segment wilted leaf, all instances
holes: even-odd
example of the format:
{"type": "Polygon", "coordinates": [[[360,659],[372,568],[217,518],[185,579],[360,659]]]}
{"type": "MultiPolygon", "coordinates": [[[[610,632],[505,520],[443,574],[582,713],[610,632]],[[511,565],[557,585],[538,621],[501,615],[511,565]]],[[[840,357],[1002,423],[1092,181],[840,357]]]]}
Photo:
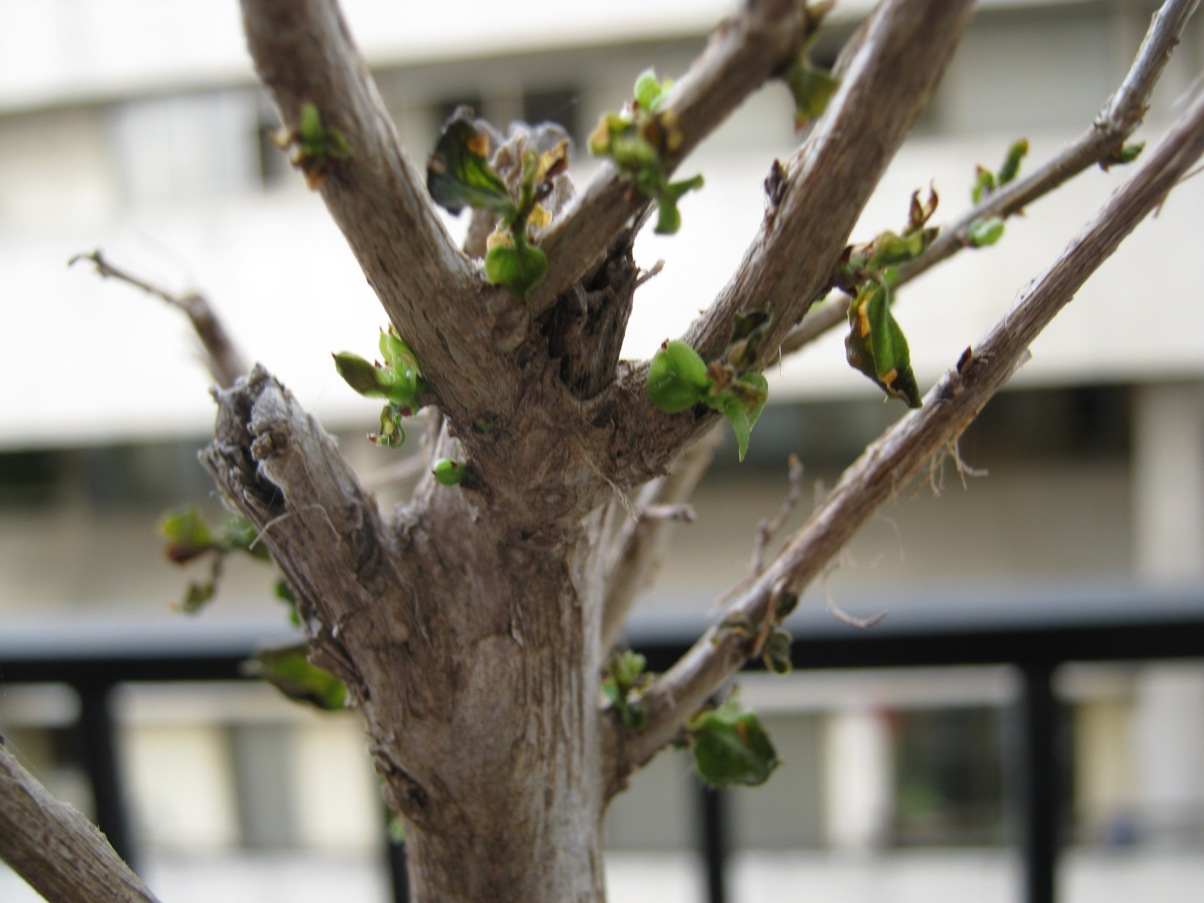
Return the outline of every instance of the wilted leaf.
{"type": "Polygon", "coordinates": [[[845,343],[847,360],[853,367],[866,375],[892,396],[901,399],[914,408],[921,406],[920,394],[911,366],[907,340],[891,312],[888,288],[878,283],[866,282],[849,308],[850,331],[845,343]]]}
{"type": "Polygon", "coordinates": [[[780,762],[769,736],[754,713],[746,711],[733,699],[718,708],[701,713],[689,722],[687,730],[691,739],[691,749],[697,771],[704,781],[715,787],[725,787],[737,784],[755,786],[764,783],[780,762]]]}
{"type": "Polygon", "coordinates": [[[475,125],[466,110],[461,109],[446,123],[427,168],[427,188],[433,199],[451,213],[458,214],[466,207],[483,208],[502,216],[511,215],[516,207],[505,183],[489,164],[489,136],[475,125]]]}

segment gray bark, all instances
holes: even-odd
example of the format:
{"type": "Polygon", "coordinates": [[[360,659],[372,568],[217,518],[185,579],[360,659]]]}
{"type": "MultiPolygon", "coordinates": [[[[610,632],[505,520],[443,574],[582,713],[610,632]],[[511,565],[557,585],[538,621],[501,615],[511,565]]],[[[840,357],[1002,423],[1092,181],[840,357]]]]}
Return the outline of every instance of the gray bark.
{"type": "MultiPolygon", "coordinates": [[[[608,167],[557,217],[541,243],[550,260],[549,276],[526,304],[483,282],[479,265],[452,244],[404,152],[333,0],[242,0],[249,48],[286,124],[293,125],[307,103],[348,139],[351,157],[329,161],[319,190],[394,325],[415,351],[442,419],[435,452],[467,461],[465,482],[451,489],[424,477],[407,506],[384,515],[320,427],[273,377],[260,367],[216,394],[219,412],[214,441],[201,456],[230,505],[252,520],[297,595],[314,660],[344,680],[365,724],[387,803],[405,819],[416,901],[602,902],[601,826],[607,803],[755,649],[737,632],[713,629],[645,694],[649,728],[630,734],[600,703],[600,671],[642,580],[653,570],[665,526],[646,519],[615,530],[609,520],[630,506],[627,496],[695,449],[693,461],[648,494],[648,501],[681,503],[706,466],[700,443],[716,417],[694,411],[669,416],[653,408],[643,388],[648,366],[616,361],[637,280],[629,254],[632,223],[646,205],[608,167]]],[[[842,63],[844,82],[828,110],[785,166],[766,216],[739,269],[685,338],[708,359],[721,351],[735,314],[770,304],[776,317],[758,363],[765,365],[827,284],[863,205],[938,82],[970,14],[968,0],[885,0],[854,39],[842,63]]],[[[757,576],[734,593],[733,612],[761,624],[779,593],[798,591],[896,488],[959,433],[1010,375],[1031,339],[1201,153],[1204,105],[1196,102],[1161,149],[1036,287],[930,395],[928,404],[871,447],[803,528],[757,576]]],[[[794,0],[749,0],[716,34],[671,101],[685,136],[672,168],[751,91],[784,70],[801,44],[804,18],[794,0]]],[[[0,818],[13,806],[0,796],[0,818]]],[[[106,878],[124,874],[110,862],[106,878]]]]}

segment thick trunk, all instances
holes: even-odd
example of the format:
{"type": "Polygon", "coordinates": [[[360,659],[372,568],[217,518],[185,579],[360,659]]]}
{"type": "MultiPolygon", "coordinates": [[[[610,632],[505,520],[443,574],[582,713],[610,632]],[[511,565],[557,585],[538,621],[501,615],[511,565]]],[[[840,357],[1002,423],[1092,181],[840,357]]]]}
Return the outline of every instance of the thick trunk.
{"type": "MultiPolygon", "coordinates": [[[[469,477],[461,487],[442,487],[428,479],[411,506],[385,522],[322,430],[266,372],[257,367],[247,380],[220,394],[217,437],[203,458],[228,498],[255,523],[299,598],[299,610],[312,638],[314,660],[343,678],[366,724],[387,802],[406,819],[415,899],[422,901],[595,901],[603,899],[599,835],[605,800],[603,750],[612,738],[612,721],[599,710],[605,518],[600,509],[584,516],[561,507],[559,517],[477,490],[469,477]]],[[[460,447],[444,433],[440,449],[453,454],[460,447]]]]}
{"type": "MultiPolygon", "coordinates": [[[[422,589],[423,608],[436,607],[440,616],[430,625],[433,656],[424,667],[439,705],[423,719],[411,713],[372,708],[378,762],[382,764],[391,801],[405,814],[413,898],[418,901],[548,901],[600,901],[604,899],[600,836],[604,799],[598,693],[601,584],[598,563],[600,517],[553,537],[487,537],[489,530],[478,521],[474,529],[455,515],[469,512],[454,501],[427,511],[444,518],[429,547],[441,560],[430,565],[441,575],[422,589]],[[378,732],[386,725],[400,725],[402,734],[393,744],[378,732]],[[458,545],[469,558],[452,568],[446,566],[458,545]],[[393,775],[394,755],[403,765],[405,775],[393,775]],[[412,788],[415,780],[424,790],[417,800],[412,788]]],[[[418,548],[424,529],[416,524],[408,530],[418,548]]]]}

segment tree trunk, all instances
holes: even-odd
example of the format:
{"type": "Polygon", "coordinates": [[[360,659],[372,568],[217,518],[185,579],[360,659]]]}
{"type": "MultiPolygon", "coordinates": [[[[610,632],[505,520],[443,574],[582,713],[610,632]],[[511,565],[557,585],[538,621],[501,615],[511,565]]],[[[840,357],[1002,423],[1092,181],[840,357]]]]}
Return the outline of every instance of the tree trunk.
{"type": "MultiPolygon", "coordinates": [[[[217,437],[202,459],[231,502],[252,519],[299,598],[298,609],[313,641],[313,659],[343,679],[365,720],[386,801],[405,818],[414,896],[418,901],[596,901],[604,899],[599,833],[609,786],[605,754],[615,738],[612,719],[599,705],[606,509],[595,493],[539,493],[543,477],[530,450],[546,433],[518,430],[516,444],[528,450],[523,467],[526,504],[482,490],[473,471],[459,487],[442,487],[428,477],[411,505],[386,523],[320,427],[276,380],[257,367],[246,380],[219,394],[217,437]]],[[[440,453],[464,454],[445,432],[440,440],[440,453]]],[[[569,456],[554,456],[556,476],[567,479],[569,456]]]]}
{"type": "MultiPolygon", "coordinates": [[[[600,516],[561,534],[554,543],[535,537],[523,542],[507,536],[484,537],[489,527],[457,517],[454,503],[443,507],[442,536],[424,549],[434,556],[430,581],[423,589],[423,607],[437,609],[429,666],[424,666],[435,707],[419,719],[413,713],[377,713],[380,724],[401,724],[404,735],[386,749],[381,736],[376,751],[397,808],[405,812],[413,896],[418,901],[603,901],[601,826],[605,802],[598,697],[601,572],[600,516]],[[409,778],[389,775],[393,755],[422,763],[414,777],[426,792],[415,802],[409,778]],[[561,554],[562,542],[572,550],[567,558],[561,554]]],[[[416,544],[422,531],[417,524],[409,530],[416,544]]]]}

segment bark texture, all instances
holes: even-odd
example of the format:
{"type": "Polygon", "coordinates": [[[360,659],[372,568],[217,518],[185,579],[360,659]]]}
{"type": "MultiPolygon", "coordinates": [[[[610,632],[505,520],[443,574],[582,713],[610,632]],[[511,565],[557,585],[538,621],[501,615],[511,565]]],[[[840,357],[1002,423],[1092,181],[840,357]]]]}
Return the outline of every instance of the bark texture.
{"type": "MultiPolygon", "coordinates": [[[[596,903],[605,899],[600,832],[607,802],[757,650],[745,633],[714,627],[643,695],[648,728],[632,733],[599,700],[602,669],[641,585],[654,571],[665,533],[706,468],[713,413],[661,413],[646,397],[647,366],[618,360],[638,278],[630,243],[647,205],[609,166],[559,213],[539,242],[551,262],[547,277],[526,303],[483,281],[480,262],[457,249],[434,212],[421,179],[403,150],[334,0],[242,0],[249,50],[287,125],[295,130],[308,104],[346,139],[351,154],[322,161],[320,191],[392,323],[420,360],[428,403],[441,412],[434,454],[465,461],[468,474],[457,488],[423,477],[407,505],[382,513],[316,420],[261,366],[217,391],[216,437],[201,457],[229,504],[252,521],[296,594],[314,661],[343,679],[364,721],[387,803],[406,821],[413,898],[420,903],[596,903]]],[[[775,317],[757,363],[765,366],[827,285],[860,211],[938,83],[970,15],[970,0],[884,0],[850,43],[841,63],[843,85],[796,153],[779,166],[768,209],[736,272],[684,338],[708,360],[722,352],[737,313],[769,307],[775,317]]],[[[1204,150],[1204,103],[1196,102],[1160,149],[1032,289],[929,395],[927,403],[868,449],[799,532],[733,598],[727,615],[763,626],[783,594],[798,593],[884,500],[957,436],[1012,373],[1032,339],[1133,226],[1153,208],[1204,150]]],[[[748,0],[717,31],[668,104],[682,128],[682,142],[664,161],[670,171],[751,92],[789,67],[803,43],[807,16],[797,0],[748,0]]],[[[1151,64],[1119,91],[1105,147],[1129,130],[1160,65],[1151,64]]],[[[117,863],[105,862],[90,879],[100,899],[153,899],[137,888],[106,896],[128,879],[117,863]]],[[[62,868],[73,844],[90,845],[51,812],[62,868]]],[[[1170,0],[1170,41],[1192,3],[1170,0]]],[[[0,820],[19,810],[6,791],[0,798],[0,820]]],[[[1166,34],[1148,47],[1151,60],[1170,50],[1166,34]]],[[[29,847],[5,847],[0,852],[19,859],[29,847]]]]}
{"type": "Polygon", "coordinates": [[[50,903],[79,903],[83,901],[102,900],[114,903],[158,903],[157,899],[111,848],[103,834],[75,809],[51,796],[42,785],[26,772],[0,740],[0,858],[50,903]]]}

